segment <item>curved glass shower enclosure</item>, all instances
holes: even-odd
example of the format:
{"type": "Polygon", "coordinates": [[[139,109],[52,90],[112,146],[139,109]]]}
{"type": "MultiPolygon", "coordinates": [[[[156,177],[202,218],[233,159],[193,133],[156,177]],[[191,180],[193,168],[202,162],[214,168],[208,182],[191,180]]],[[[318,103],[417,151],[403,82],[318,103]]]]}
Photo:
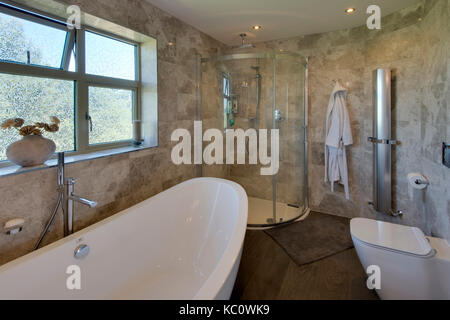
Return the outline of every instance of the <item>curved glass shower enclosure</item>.
{"type": "Polygon", "coordinates": [[[274,226],[296,220],[302,217],[308,209],[307,192],[307,148],[306,139],[307,129],[306,90],[307,62],[305,58],[296,54],[286,52],[274,53],[253,53],[239,53],[202,59],[201,89],[202,97],[202,115],[204,131],[209,128],[232,129],[270,129],[279,129],[280,145],[280,164],[278,173],[273,176],[262,176],[260,170],[262,165],[250,165],[248,159],[249,155],[247,139],[246,157],[246,165],[203,166],[203,175],[223,178],[237,182],[244,187],[249,197],[249,211],[248,226],[257,228],[274,226]]]}

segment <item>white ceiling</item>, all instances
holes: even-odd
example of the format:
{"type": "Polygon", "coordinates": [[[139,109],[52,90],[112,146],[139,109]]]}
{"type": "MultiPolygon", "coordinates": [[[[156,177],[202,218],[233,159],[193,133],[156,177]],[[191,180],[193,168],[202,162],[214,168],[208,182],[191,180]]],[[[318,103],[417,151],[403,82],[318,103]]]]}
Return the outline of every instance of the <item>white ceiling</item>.
{"type": "Polygon", "coordinates": [[[366,11],[368,6],[374,4],[379,5],[384,16],[418,2],[420,0],[145,0],[226,44],[235,45],[240,43],[239,33],[248,33],[249,41],[254,42],[266,41],[338,30],[363,25],[368,17],[366,11]],[[357,8],[356,14],[348,15],[344,10],[349,7],[357,8]],[[252,25],[260,25],[264,28],[258,32],[252,29],[252,25]]]}

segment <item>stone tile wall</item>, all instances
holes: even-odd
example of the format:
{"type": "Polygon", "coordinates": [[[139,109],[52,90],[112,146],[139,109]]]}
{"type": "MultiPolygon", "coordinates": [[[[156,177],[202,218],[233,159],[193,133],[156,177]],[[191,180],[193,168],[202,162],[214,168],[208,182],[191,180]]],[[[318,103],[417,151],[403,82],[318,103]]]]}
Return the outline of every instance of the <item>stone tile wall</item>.
{"type": "Polygon", "coordinates": [[[309,184],[310,204],[313,210],[350,217],[359,216],[391,221],[422,228],[427,234],[450,239],[450,170],[441,164],[442,142],[450,140],[449,81],[450,34],[449,19],[450,6],[448,0],[426,0],[384,18],[381,31],[370,31],[364,26],[356,28],[257,44],[259,50],[284,50],[296,52],[310,57],[309,164],[309,184]],[[372,133],[372,71],[378,68],[391,68],[394,73],[393,134],[402,144],[395,149],[393,167],[393,206],[406,212],[402,218],[393,218],[379,214],[370,209],[367,203],[372,200],[372,145],[366,141],[372,133]],[[340,80],[349,89],[348,104],[355,143],[348,150],[351,200],[347,201],[340,186],[335,193],[330,193],[330,186],[324,182],[324,128],[326,112],[334,80],[340,80]],[[406,178],[410,172],[421,172],[430,179],[431,185],[425,192],[415,191],[410,195],[406,178]]]}

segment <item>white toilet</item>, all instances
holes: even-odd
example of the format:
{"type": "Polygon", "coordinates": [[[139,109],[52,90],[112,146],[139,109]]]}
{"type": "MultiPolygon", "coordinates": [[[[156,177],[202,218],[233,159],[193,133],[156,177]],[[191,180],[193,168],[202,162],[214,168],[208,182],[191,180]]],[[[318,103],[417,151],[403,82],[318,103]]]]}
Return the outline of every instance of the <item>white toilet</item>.
{"type": "Polygon", "coordinates": [[[394,299],[399,300],[421,299],[425,300],[434,299],[450,299],[450,246],[446,240],[436,238],[426,237],[420,229],[384,222],[361,218],[351,219],[351,235],[359,258],[365,270],[372,265],[379,266],[381,273],[381,289],[376,291],[382,300],[394,299]]]}

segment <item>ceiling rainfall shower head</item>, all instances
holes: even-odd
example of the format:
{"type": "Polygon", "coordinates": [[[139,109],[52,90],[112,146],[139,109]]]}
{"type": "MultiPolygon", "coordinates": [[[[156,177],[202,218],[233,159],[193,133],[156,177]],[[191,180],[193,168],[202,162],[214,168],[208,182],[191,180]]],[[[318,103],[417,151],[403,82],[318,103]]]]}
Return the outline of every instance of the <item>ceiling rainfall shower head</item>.
{"type": "Polygon", "coordinates": [[[241,49],[254,48],[254,45],[249,43],[246,43],[246,39],[247,35],[246,33],[242,33],[239,35],[241,38],[242,44],[239,46],[233,48],[236,49],[241,49]]]}

